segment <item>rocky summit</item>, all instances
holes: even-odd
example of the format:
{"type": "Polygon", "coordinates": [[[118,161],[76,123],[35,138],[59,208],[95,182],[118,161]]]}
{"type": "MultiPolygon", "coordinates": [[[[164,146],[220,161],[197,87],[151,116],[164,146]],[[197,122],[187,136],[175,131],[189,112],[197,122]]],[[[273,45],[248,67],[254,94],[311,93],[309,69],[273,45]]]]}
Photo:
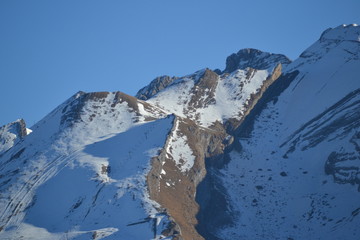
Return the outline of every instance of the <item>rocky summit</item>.
{"type": "Polygon", "coordinates": [[[348,240],[359,239],[360,232],[360,27],[353,24],[327,29],[316,42],[303,52],[298,59],[291,61],[285,55],[269,53],[254,49],[243,49],[229,56],[224,70],[203,69],[182,77],[160,76],[140,90],[135,97],[121,92],[77,92],[28,130],[23,119],[0,127],[0,239],[135,239],[212,240],[317,239],[348,240]]]}

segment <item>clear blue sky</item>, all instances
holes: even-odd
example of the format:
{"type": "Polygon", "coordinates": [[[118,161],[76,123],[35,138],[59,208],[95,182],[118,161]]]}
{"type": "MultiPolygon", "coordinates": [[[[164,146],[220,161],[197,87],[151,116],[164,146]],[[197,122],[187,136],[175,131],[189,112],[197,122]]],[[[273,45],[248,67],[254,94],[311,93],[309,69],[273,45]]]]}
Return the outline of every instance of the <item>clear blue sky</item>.
{"type": "Polygon", "coordinates": [[[22,117],[31,126],[64,101],[78,91],[121,91],[132,95],[158,75],[182,76],[206,67],[224,69],[226,57],[240,49],[250,47],[277,53],[282,53],[294,59],[311,44],[318,39],[322,31],[329,27],[335,27],[341,24],[360,23],[360,0],[354,0],[273,0],[128,0],[63,0],[59,1],[37,0],[30,1],[8,0],[0,0],[0,126],[22,117]]]}

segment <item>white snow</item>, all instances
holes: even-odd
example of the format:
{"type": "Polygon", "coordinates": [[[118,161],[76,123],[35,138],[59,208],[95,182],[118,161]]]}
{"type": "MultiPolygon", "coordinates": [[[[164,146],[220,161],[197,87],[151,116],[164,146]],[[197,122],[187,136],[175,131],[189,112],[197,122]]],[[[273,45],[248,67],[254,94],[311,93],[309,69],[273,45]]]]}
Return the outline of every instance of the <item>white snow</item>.
{"type": "Polygon", "coordinates": [[[195,160],[195,157],[190,147],[189,147],[187,138],[184,134],[183,135],[179,129],[180,120],[175,118],[174,122],[174,126],[171,132],[167,141],[166,150],[167,154],[171,156],[175,162],[177,167],[184,173],[190,170],[194,164],[195,160]]]}
{"type": "Polygon", "coordinates": [[[190,91],[194,85],[194,79],[185,77],[175,81],[172,85],[167,88],[166,91],[162,91],[155,96],[157,97],[152,98],[147,101],[148,103],[153,104],[160,107],[166,111],[170,113],[175,113],[176,115],[184,117],[184,110],[183,106],[190,101],[190,91]]]}
{"type": "Polygon", "coordinates": [[[26,128],[26,133],[27,135],[33,132],[32,131],[32,130],[28,128],[26,128]]]}
{"type": "Polygon", "coordinates": [[[228,76],[224,78],[219,79],[215,94],[215,104],[209,105],[207,108],[197,109],[196,113],[200,114],[200,119],[199,121],[202,126],[208,127],[216,121],[224,122],[226,120],[230,118],[234,118],[239,119],[241,115],[245,109],[245,106],[250,98],[251,94],[256,94],[270,73],[266,70],[257,70],[248,80],[246,77],[250,69],[243,70],[237,70],[228,76]]]}
{"type": "Polygon", "coordinates": [[[148,150],[145,154],[151,158],[159,155],[159,153],[161,149],[162,148],[152,148],[148,150]]]}

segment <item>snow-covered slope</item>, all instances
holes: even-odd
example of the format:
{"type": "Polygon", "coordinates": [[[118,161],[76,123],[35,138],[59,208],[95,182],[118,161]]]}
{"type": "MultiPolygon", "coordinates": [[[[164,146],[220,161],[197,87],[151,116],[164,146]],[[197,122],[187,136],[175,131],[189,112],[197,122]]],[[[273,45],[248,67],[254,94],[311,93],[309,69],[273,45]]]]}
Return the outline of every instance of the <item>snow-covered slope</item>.
{"type": "MultiPolygon", "coordinates": [[[[265,97],[239,129],[236,138],[237,148],[228,153],[229,162],[220,169],[210,169],[211,173],[207,180],[215,183],[216,188],[224,190],[216,193],[223,197],[225,206],[216,210],[210,200],[204,201],[208,205],[199,216],[206,216],[206,211],[211,211],[214,215],[226,208],[226,213],[220,213],[221,218],[201,223],[198,229],[207,239],[356,239],[360,236],[359,224],[360,200],[360,150],[359,146],[360,116],[360,58],[359,26],[354,25],[344,25],[324,32],[320,39],[285,69],[285,74],[297,70],[296,77],[287,81],[291,84],[281,93],[273,91],[265,97]]],[[[206,194],[203,189],[197,193],[206,194]]],[[[273,89],[278,86],[274,82],[273,89]]]]}
{"type": "Polygon", "coordinates": [[[173,117],[156,120],[156,118],[165,116],[161,111],[120,92],[110,93],[78,93],[55,110],[34,126],[34,132],[25,138],[22,143],[13,147],[1,157],[0,178],[0,221],[0,239],[103,239],[157,239],[170,222],[167,215],[163,213],[160,206],[149,198],[146,186],[146,176],[150,169],[151,158],[155,157],[163,147],[172,125],[173,117]]]}

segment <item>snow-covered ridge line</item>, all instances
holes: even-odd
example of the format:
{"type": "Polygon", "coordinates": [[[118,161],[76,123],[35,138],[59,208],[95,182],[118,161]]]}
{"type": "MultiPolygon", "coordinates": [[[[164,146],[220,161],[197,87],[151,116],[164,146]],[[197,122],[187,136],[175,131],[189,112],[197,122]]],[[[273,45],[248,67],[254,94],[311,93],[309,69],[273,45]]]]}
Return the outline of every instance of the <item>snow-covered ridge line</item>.
{"type": "Polygon", "coordinates": [[[330,40],[343,41],[351,41],[360,42],[360,26],[356,24],[352,24],[346,25],[348,24],[343,24],[335,28],[330,28],[326,30],[321,34],[320,41],[330,40]]]}

